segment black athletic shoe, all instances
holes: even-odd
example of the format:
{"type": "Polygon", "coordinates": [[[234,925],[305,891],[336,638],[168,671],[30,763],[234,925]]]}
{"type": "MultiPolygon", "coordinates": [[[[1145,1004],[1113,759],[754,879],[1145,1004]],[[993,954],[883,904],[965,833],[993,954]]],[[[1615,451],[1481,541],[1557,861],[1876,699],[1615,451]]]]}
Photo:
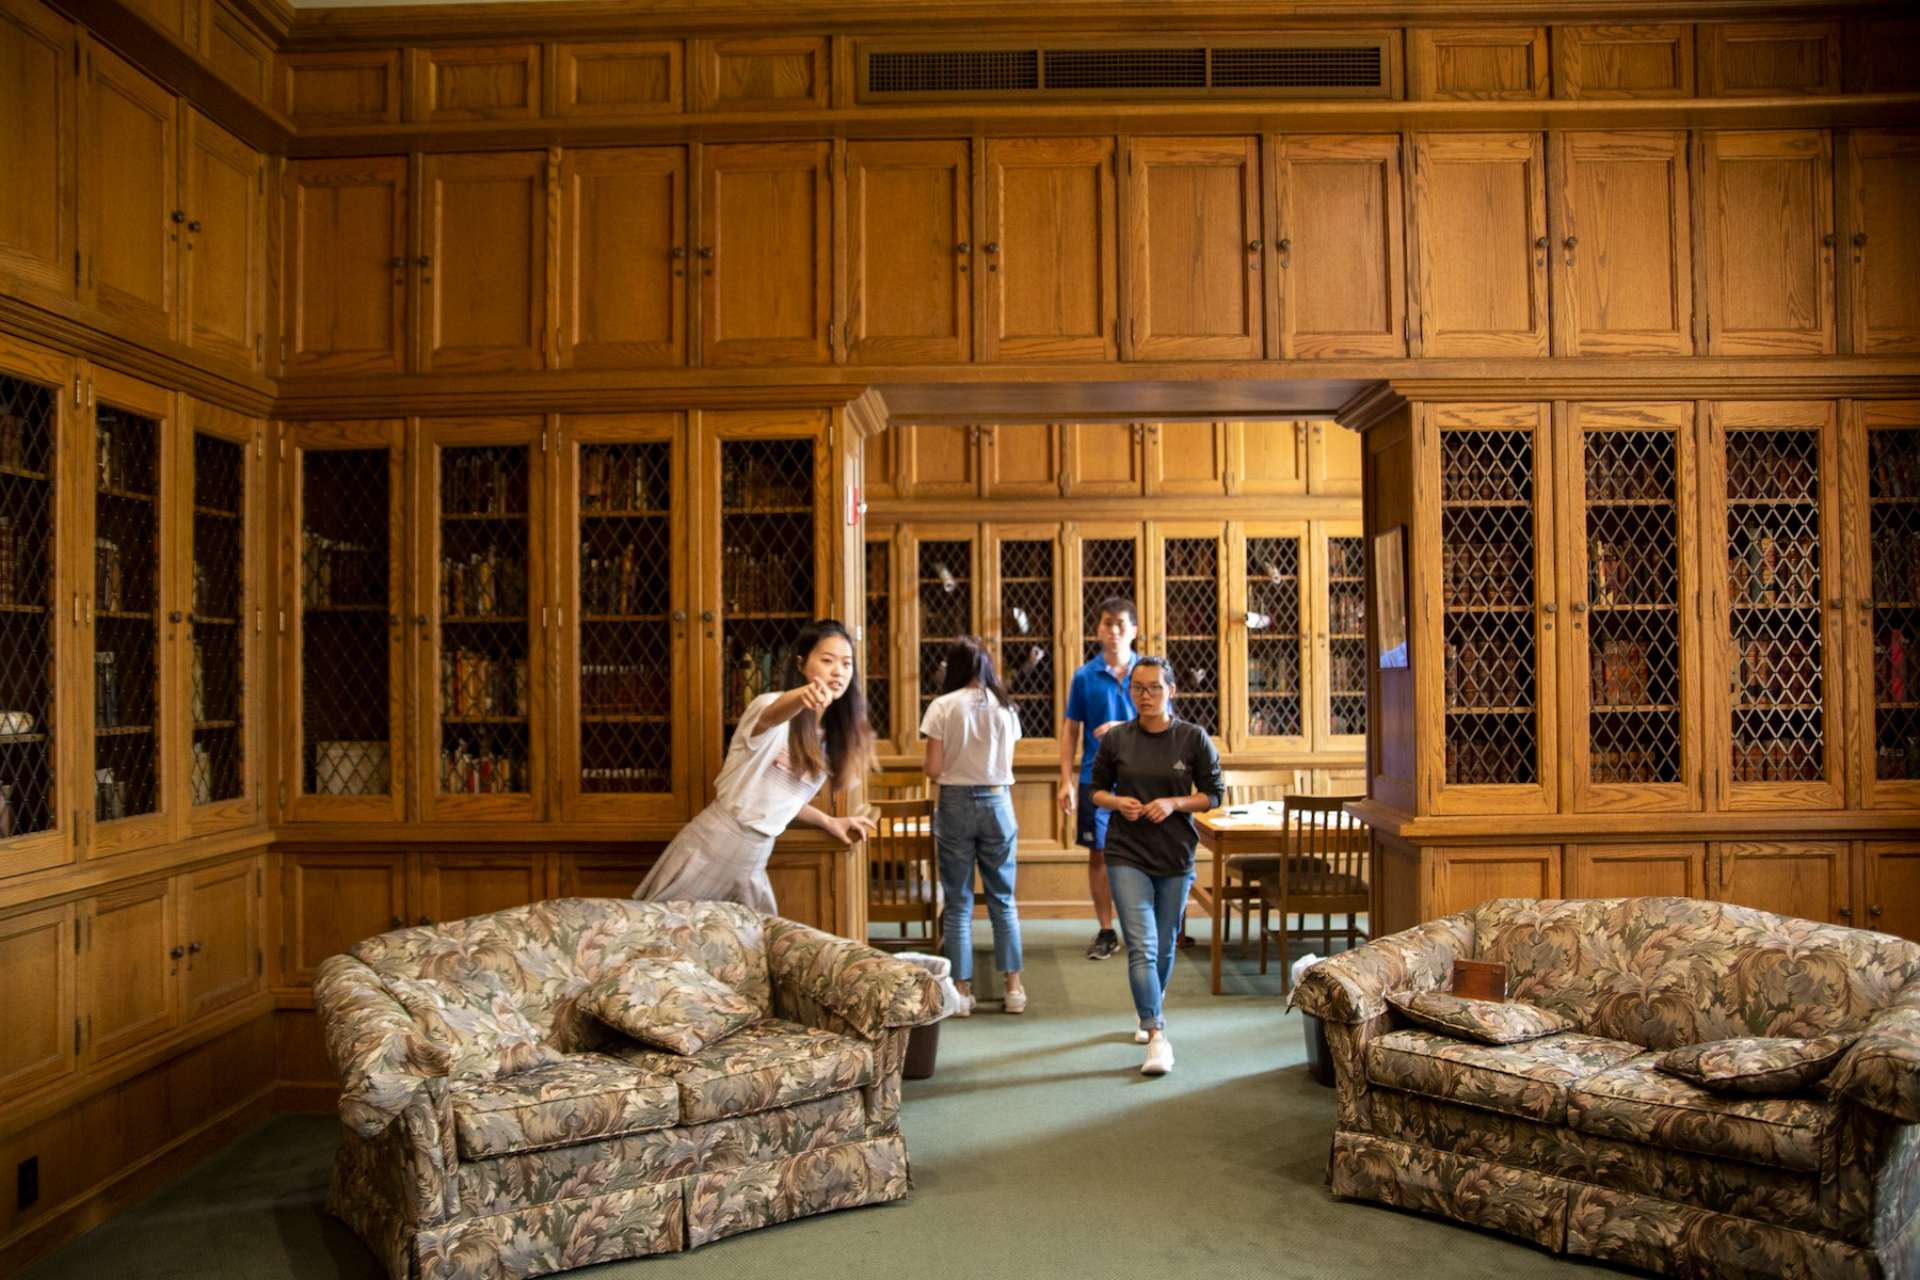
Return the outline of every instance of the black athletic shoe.
{"type": "Polygon", "coordinates": [[[1122,949],[1121,943],[1114,929],[1100,929],[1086,951],[1087,958],[1091,960],[1102,960],[1112,957],[1122,949]]]}

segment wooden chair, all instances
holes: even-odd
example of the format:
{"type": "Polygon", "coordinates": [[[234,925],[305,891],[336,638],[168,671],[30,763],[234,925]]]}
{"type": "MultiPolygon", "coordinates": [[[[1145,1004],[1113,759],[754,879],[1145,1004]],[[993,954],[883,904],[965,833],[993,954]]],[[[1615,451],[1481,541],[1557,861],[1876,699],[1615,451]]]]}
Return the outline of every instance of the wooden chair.
{"type": "Polygon", "coordinates": [[[940,947],[942,902],[933,829],[934,801],[924,798],[873,800],[871,808],[877,831],[868,838],[868,925],[894,923],[900,925],[900,938],[874,939],[871,945],[892,950],[918,949],[936,953],[940,947]]]}
{"type": "MultiPolygon", "coordinates": [[[[1239,902],[1243,944],[1251,940],[1250,905],[1259,898],[1254,879],[1262,872],[1270,872],[1278,866],[1278,853],[1270,855],[1242,855],[1231,858],[1223,870],[1222,883],[1223,942],[1230,938],[1232,914],[1226,907],[1233,902],[1239,902]]],[[[1291,769],[1237,769],[1223,771],[1223,807],[1260,802],[1281,802],[1300,785],[1299,771],[1291,769]]]]}
{"type": "Polygon", "coordinates": [[[1267,973],[1269,938],[1277,938],[1284,995],[1291,989],[1288,915],[1313,913],[1322,915],[1321,935],[1329,952],[1335,932],[1344,932],[1349,949],[1369,934],[1356,921],[1358,914],[1371,912],[1371,899],[1368,875],[1369,841],[1366,825],[1344,816],[1346,797],[1288,795],[1286,802],[1285,870],[1277,864],[1255,876],[1261,903],[1260,973],[1267,973]],[[1332,920],[1336,914],[1345,914],[1345,930],[1337,930],[1332,920]],[[1277,928],[1267,924],[1267,910],[1278,913],[1277,928]]]}

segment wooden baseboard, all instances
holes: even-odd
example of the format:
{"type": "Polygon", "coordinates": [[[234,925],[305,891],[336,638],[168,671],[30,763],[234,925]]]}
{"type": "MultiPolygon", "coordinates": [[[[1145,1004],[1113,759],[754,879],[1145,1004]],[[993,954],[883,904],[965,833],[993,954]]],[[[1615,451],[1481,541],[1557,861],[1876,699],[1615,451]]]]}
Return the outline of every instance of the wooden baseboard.
{"type": "Polygon", "coordinates": [[[273,1114],[274,1087],[267,1085],[194,1128],[185,1132],[134,1162],[108,1182],[96,1186],[62,1204],[19,1234],[0,1240],[0,1277],[14,1275],[35,1259],[80,1236],[183,1173],[273,1114]]]}

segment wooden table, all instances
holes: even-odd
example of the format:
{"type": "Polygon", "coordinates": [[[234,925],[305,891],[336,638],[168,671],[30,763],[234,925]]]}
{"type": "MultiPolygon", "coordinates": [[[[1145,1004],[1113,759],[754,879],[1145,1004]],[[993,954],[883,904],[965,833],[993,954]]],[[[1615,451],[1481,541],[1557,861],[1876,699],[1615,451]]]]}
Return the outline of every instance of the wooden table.
{"type": "MultiPolygon", "coordinates": [[[[1211,862],[1210,885],[1202,885],[1196,880],[1195,895],[1201,898],[1211,916],[1211,993],[1220,995],[1223,942],[1225,872],[1229,859],[1246,856],[1284,856],[1287,835],[1285,809],[1276,804],[1266,804],[1245,815],[1230,815],[1226,809],[1216,809],[1195,817],[1199,838],[1206,860],[1211,862]]],[[[1343,813],[1341,825],[1359,829],[1361,825],[1343,813]]]]}

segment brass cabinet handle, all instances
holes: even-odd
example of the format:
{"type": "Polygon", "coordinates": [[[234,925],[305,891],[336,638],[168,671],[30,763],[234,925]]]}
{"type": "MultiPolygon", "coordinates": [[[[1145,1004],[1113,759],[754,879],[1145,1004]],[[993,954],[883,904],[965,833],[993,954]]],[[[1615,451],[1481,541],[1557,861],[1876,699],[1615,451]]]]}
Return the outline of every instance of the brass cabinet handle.
{"type": "Polygon", "coordinates": [[[1837,611],[1844,607],[1844,600],[1839,597],[1833,597],[1828,603],[1829,609],[1837,611]]]}
{"type": "Polygon", "coordinates": [[[984,249],[989,254],[997,254],[999,250],[999,246],[997,242],[990,241],[985,244],[984,249]]]}
{"type": "Polygon", "coordinates": [[[956,252],[962,254],[971,253],[971,248],[970,242],[963,241],[956,244],[956,252]]]}
{"type": "Polygon", "coordinates": [[[1836,234],[1832,232],[1828,232],[1823,235],[1822,240],[1823,247],[1832,248],[1836,243],[1836,234]]]}
{"type": "Polygon", "coordinates": [[[189,944],[187,948],[188,954],[197,954],[203,950],[203,943],[196,941],[189,944]]]}
{"type": "Polygon", "coordinates": [[[1841,906],[1838,910],[1837,914],[1844,920],[1851,920],[1853,915],[1852,908],[1845,906],[1841,906]]]}
{"type": "Polygon", "coordinates": [[[1247,251],[1250,253],[1259,253],[1262,249],[1263,245],[1263,241],[1259,239],[1254,239],[1247,244],[1247,251]]]}
{"type": "Polygon", "coordinates": [[[168,620],[172,623],[177,624],[183,621],[183,615],[181,611],[175,610],[170,612],[168,620]]]}
{"type": "Polygon", "coordinates": [[[710,623],[716,619],[713,610],[707,610],[702,612],[702,621],[710,623]]]}
{"type": "Polygon", "coordinates": [[[676,622],[684,622],[687,616],[685,609],[676,609],[672,611],[672,620],[676,622]]]}
{"type": "Polygon", "coordinates": [[[685,258],[686,254],[684,247],[680,246],[674,246],[670,251],[670,257],[677,260],[685,258]]]}
{"type": "Polygon", "coordinates": [[[428,625],[428,616],[424,613],[416,614],[415,621],[415,625],[423,627],[428,625]]]}
{"type": "Polygon", "coordinates": [[[199,233],[202,229],[202,224],[198,219],[188,220],[187,229],[193,233],[199,233]]]}
{"type": "Polygon", "coordinates": [[[406,264],[406,260],[402,257],[395,257],[390,260],[390,268],[397,270],[403,268],[406,264]]]}
{"type": "Polygon", "coordinates": [[[404,925],[404,921],[402,917],[398,915],[394,915],[390,917],[390,928],[397,929],[404,925]]]}
{"type": "Polygon", "coordinates": [[[427,268],[431,267],[432,263],[431,255],[423,254],[416,257],[416,265],[422,268],[427,268]]]}
{"type": "Polygon", "coordinates": [[[702,246],[697,249],[697,256],[703,259],[711,259],[714,255],[714,250],[710,247],[702,246]]]}
{"type": "Polygon", "coordinates": [[[184,957],[186,953],[185,948],[179,945],[176,945],[170,949],[169,954],[171,959],[178,960],[184,957]]]}
{"type": "Polygon", "coordinates": [[[1550,615],[1554,615],[1557,610],[1555,602],[1545,602],[1542,606],[1543,613],[1550,615]]]}
{"type": "MultiPolygon", "coordinates": [[[[1577,614],[1582,614],[1586,612],[1588,607],[1585,601],[1576,601],[1571,606],[1571,611],[1577,614]]],[[[1552,606],[1548,605],[1548,611],[1552,612],[1552,606]]]]}
{"type": "Polygon", "coordinates": [[[180,209],[173,209],[169,215],[172,222],[176,224],[184,223],[187,217],[185,211],[180,209]]]}
{"type": "Polygon", "coordinates": [[[1883,908],[1876,904],[1869,907],[1868,912],[1870,918],[1879,919],[1883,914],[1883,908]]]}
{"type": "Polygon", "coordinates": [[[421,914],[418,919],[418,925],[423,926],[429,926],[433,924],[432,918],[425,914],[421,914]]]}
{"type": "Polygon", "coordinates": [[[1852,244],[1856,247],[1864,247],[1868,242],[1868,234],[1863,231],[1855,233],[1852,239],[1852,244]]]}
{"type": "Polygon", "coordinates": [[[1535,240],[1534,247],[1539,250],[1544,251],[1549,248],[1550,242],[1548,236],[1542,235],[1535,240]]]}

